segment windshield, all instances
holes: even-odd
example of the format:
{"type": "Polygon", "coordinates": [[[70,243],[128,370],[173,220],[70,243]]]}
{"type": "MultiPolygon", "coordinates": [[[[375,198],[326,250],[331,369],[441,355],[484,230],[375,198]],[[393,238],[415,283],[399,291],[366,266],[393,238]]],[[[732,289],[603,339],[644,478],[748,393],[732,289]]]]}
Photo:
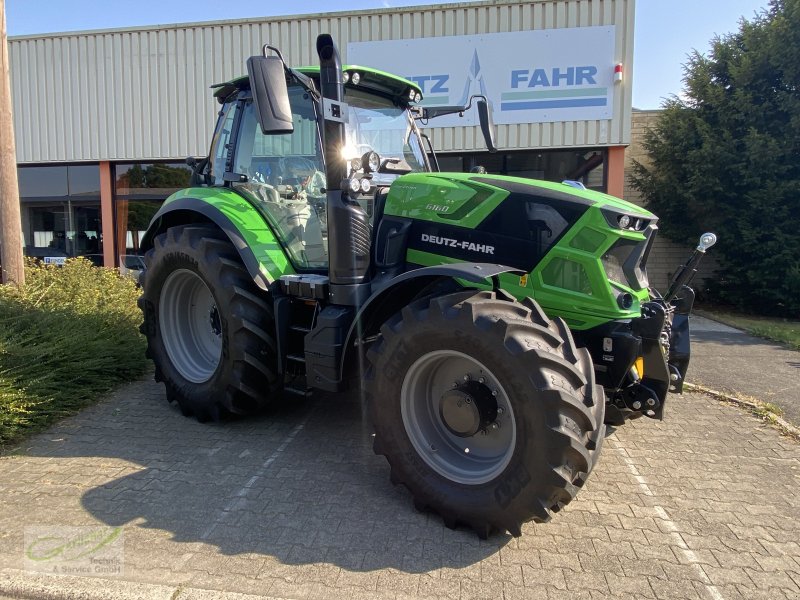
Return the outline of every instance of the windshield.
{"type": "MultiPolygon", "coordinates": [[[[370,151],[377,152],[382,159],[392,159],[405,161],[412,172],[429,171],[427,157],[422,147],[420,137],[413,120],[405,109],[395,104],[389,99],[352,88],[346,88],[346,100],[349,106],[349,114],[346,126],[346,158],[357,158],[370,151]]],[[[375,175],[376,183],[383,183],[384,179],[393,180],[397,175],[381,173],[375,175]]]]}

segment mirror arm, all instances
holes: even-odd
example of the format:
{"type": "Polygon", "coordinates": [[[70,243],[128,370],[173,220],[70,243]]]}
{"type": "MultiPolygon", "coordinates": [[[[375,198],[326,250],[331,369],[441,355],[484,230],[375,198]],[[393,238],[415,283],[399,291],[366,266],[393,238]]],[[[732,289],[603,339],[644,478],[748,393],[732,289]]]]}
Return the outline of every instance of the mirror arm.
{"type": "Polygon", "coordinates": [[[264,57],[268,57],[268,51],[272,51],[281,61],[287,75],[293,78],[307,91],[311,94],[313,100],[319,102],[320,96],[312,79],[303,73],[292,68],[287,65],[282,54],[279,49],[268,44],[264,44],[262,48],[262,53],[264,57]]]}
{"type": "Polygon", "coordinates": [[[309,77],[301,72],[291,68],[287,67],[287,73],[291,75],[311,96],[313,101],[318,102],[320,101],[321,96],[315,85],[313,80],[309,77]]]}

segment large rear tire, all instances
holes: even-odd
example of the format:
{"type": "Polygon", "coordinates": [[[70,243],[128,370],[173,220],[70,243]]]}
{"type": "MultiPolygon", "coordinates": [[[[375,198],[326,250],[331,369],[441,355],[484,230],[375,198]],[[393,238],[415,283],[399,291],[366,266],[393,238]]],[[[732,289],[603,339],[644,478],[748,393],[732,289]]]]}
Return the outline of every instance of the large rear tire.
{"type": "Polygon", "coordinates": [[[376,431],[374,452],[385,455],[390,465],[392,481],[408,487],[418,508],[437,511],[449,527],[467,523],[483,538],[495,529],[520,536],[522,524],[530,520],[543,522],[573,499],[597,461],[605,429],[603,422],[605,402],[602,388],[596,384],[589,352],[576,348],[569,330],[561,320],[550,321],[532,300],[519,303],[497,298],[493,293],[472,290],[412,303],[382,326],[381,335],[368,354],[371,365],[366,384],[372,421],[376,431]]]}
{"type": "Polygon", "coordinates": [[[145,318],[141,329],[147,339],[147,356],[155,362],[155,379],[165,384],[167,399],[178,403],[184,415],[194,415],[199,421],[216,420],[226,411],[237,414],[249,414],[260,410],[278,393],[280,380],[278,375],[273,313],[269,298],[256,287],[233,246],[224,234],[213,226],[185,225],[170,228],[155,238],[153,247],[145,256],[146,269],[142,281],[143,293],[138,302],[145,318]]]}

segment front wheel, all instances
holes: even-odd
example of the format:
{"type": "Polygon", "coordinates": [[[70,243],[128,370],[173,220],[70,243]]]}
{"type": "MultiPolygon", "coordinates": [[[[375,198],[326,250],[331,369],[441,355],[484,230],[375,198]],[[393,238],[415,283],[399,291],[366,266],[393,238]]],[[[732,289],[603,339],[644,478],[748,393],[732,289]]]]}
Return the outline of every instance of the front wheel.
{"type": "Polygon", "coordinates": [[[596,385],[588,351],[576,348],[568,328],[559,320],[551,322],[531,300],[523,304],[500,299],[488,292],[467,291],[414,303],[386,323],[369,354],[371,365],[367,385],[370,412],[376,432],[375,451],[387,457],[394,481],[405,485],[411,492],[418,507],[438,511],[447,525],[468,524],[483,538],[493,530],[508,531],[517,536],[526,520],[544,521],[571,501],[596,463],[604,432],[603,417],[605,403],[602,388],[596,385]]]}
{"type": "Polygon", "coordinates": [[[168,400],[177,402],[184,414],[196,416],[200,420],[217,419],[223,411],[246,415],[259,410],[274,397],[279,387],[273,313],[268,297],[256,287],[233,246],[224,233],[209,225],[174,226],[155,238],[154,247],[145,256],[146,269],[143,279],[143,293],[138,303],[144,315],[142,330],[147,339],[147,356],[155,362],[155,379],[164,382],[168,400]]]}

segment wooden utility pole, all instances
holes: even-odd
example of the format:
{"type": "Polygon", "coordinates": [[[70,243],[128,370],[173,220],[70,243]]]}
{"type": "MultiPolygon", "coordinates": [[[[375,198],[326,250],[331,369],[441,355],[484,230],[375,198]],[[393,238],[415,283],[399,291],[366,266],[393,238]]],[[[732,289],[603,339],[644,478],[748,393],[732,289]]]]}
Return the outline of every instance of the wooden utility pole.
{"type": "Polygon", "coordinates": [[[5,0],[0,0],[0,240],[2,267],[2,283],[12,283],[19,286],[24,284],[24,269],[22,243],[22,233],[13,120],[5,10],[5,0]]]}

